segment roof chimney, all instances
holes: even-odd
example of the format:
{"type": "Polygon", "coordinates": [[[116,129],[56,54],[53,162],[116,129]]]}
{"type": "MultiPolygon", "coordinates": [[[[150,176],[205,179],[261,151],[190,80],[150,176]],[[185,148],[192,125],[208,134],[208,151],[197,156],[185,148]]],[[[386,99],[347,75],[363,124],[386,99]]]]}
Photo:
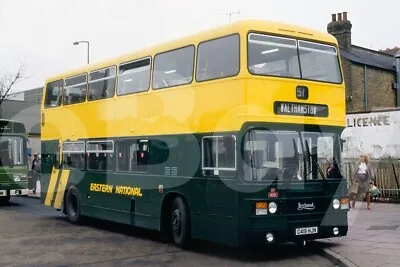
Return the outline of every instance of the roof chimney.
{"type": "Polygon", "coordinates": [[[345,12],[337,14],[338,18],[337,22],[336,20],[336,15],[332,13],[332,21],[328,24],[327,29],[329,34],[335,36],[338,41],[340,47],[344,48],[346,50],[350,51],[351,49],[351,33],[352,25],[347,16],[348,12],[345,12]]]}

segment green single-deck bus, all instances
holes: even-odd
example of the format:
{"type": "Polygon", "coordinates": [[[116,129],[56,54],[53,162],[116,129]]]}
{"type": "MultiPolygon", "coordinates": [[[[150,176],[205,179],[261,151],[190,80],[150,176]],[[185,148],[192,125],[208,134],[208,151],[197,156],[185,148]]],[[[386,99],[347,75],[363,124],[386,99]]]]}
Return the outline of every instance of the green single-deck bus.
{"type": "Polygon", "coordinates": [[[348,193],[346,179],[341,176],[341,144],[340,135],[345,126],[345,90],[337,41],[332,35],[285,24],[250,20],[231,24],[57,75],[47,80],[43,93],[41,139],[42,162],[41,199],[43,204],[63,211],[71,222],[78,223],[84,217],[91,217],[160,231],[172,239],[177,246],[185,246],[191,237],[234,246],[294,242],[343,236],[347,234],[348,193]],[[332,176],[325,173],[327,162],[336,162],[337,172],[332,176]]]}
{"type": "Polygon", "coordinates": [[[27,137],[24,123],[11,120],[0,119],[0,204],[7,204],[11,196],[22,196],[29,194],[27,174],[28,172],[27,149],[27,137]]]}

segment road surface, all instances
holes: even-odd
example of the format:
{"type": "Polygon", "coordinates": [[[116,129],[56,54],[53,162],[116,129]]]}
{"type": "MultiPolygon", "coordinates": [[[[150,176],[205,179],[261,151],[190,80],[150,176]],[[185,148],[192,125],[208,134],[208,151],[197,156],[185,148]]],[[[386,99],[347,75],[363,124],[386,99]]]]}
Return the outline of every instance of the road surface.
{"type": "Polygon", "coordinates": [[[98,267],[107,266],[191,266],[195,267],[206,266],[230,267],[275,266],[285,267],[290,266],[300,267],[319,266],[335,266],[334,264],[321,256],[317,248],[303,248],[290,244],[281,246],[277,248],[262,248],[253,253],[245,254],[239,250],[227,247],[196,241],[185,251],[172,245],[161,242],[157,232],[134,229],[121,225],[93,220],[82,226],[77,226],[70,224],[62,213],[50,208],[40,205],[39,200],[30,198],[13,198],[10,205],[0,207],[0,266],[94,266],[98,267]]]}

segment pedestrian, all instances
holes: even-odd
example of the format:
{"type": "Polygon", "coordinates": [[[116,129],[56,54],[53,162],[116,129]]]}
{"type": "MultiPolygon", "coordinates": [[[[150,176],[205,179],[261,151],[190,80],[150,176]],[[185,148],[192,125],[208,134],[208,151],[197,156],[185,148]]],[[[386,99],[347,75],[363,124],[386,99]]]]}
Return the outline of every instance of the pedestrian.
{"type": "Polygon", "coordinates": [[[342,174],[341,173],[338,165],[335,159],[333,158],[328,158],[327,163],[328,161],[328,166],[326,170],[326,178],[335,178],[339,179],[343,178],[342,174]]]}
{"type": "Polygon", "coordinates": [[[361,197],[362,200],[365,196],[367,199],[367,206],[369,211],[371,209],[370,204],[371,199],[370,198],[370,187],[371,187],[370,183],[372,178],[371,171],[369,164],[369,156],[363,153],[360,157],[358,165],[356,171],[355,171],[352,179],[351,192],[350,196],[352,200],[352,207],[354,209],[357,198],[361,197]]]}
{"type": "Polygon", "coordinates": [[[34,159],[33,159],[31,167],[33,183],[33,194],[37,193],[36,192],[36,186],[38,178],[40,174],[40,165],[38,152],[34,154],[34,159]]]}

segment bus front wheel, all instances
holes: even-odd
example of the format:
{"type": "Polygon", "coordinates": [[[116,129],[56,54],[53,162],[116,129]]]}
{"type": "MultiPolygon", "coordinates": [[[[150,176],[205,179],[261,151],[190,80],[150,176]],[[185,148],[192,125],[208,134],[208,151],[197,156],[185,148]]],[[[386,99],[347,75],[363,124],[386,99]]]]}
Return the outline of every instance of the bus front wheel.
{"type": "Polygon", "coordinates": [[[188,209],[185,203],[181,197],[178,197],[174,199],[172,206],[170,221],[170,227],[172,234],[173,240],[176,245],[182,248],[186,247],[189,239],[190,226],[190,222],[188,209]]]}
{"type": "Polygon", "coordinates": [[[80,200],[79,193],[78,189],[74,186],[70,187],[66,195],[65,208],[68,219],[73,223],[76,224],[80,223],[82,219],[80,205],[80,200]]]}

